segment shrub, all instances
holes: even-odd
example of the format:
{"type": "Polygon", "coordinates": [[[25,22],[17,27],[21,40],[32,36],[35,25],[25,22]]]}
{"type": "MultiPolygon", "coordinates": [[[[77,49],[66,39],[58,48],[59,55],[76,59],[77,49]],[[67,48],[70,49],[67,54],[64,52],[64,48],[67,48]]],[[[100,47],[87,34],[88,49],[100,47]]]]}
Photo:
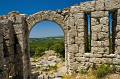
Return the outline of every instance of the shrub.
{"type": "Polygon", "coordinates": [[[108,65],[105,64],[101,65],[101,66],[97,68],[96,73],[96,77],[99,78],[106,76],[106,75],[112,71],[111,67],[108,65]]]}
{"type": "Polygon", "coordinates": [[[81,69],[80,72],[80,74],[87,74],[87,70],[81,69]]]}

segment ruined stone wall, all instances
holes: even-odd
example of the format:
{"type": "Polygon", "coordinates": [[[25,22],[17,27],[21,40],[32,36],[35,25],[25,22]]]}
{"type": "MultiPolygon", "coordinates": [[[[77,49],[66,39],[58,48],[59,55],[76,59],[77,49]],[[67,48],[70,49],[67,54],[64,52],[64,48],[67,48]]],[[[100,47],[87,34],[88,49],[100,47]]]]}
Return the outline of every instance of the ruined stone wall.
{"type": "Polygon", "coordinates": [[[0,69],[1,67],[4,71],[2,76],[0,73],[0,79],[8,79],[12,78],[23,79],[30,79],[31,69],[30,70],[29,45],[29,34],[32,29],[36,23],[46,20],[52,21],[60,25],[64,32],[65,52],[65,59],[67,71],[67,73],[72,74],[72,73],[80,71],[82,69],[88,69],[91,67],[96,66],[96,67],[102,64],[106,64],[115,65],[115,66],[119,72],[120,68],[120,0],[95,0],[97,1],[93,1],[82,3],[77,6],[71,6],[71,8],[64,9],[63,11],[44,11],[28,16],[18,13],[14,12],[10,13],[6,16],[1,16],[0,19],[0,69]],[[114,45],[110,48],[111,43],[110,40],[110,12],[112,15],[113,19],[112,24],[113,22],[112,28],[113,26],[112,35],[112,45],[114,45]],[[88,15],[90,15],[90,22],[91,26],[90,30],[90,34],[88,32],[88,15]],[[90,35],[91,36],[90,41],[90,49],[89,51],[87,50],[89,45],[88,42],[88,36],[90,35]]]}

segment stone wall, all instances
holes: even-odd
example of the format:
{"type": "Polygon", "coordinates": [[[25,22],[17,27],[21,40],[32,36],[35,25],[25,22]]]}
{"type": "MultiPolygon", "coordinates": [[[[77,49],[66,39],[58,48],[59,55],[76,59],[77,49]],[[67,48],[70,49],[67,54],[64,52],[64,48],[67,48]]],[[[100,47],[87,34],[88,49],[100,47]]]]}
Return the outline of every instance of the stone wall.
{"type": "Polygon", "coordinates": [[[30,79],[31,71],[30,67],[29,46],[29,34],[32,29],[36,23],[46,20],[52,21],[60,25],[64,32],[65,52],[65,59],[67,71],[67,73],[72,74],[72,73],[80,71],[82,69],[89,69],[89,68],[94,66],[98,67],[102,64],[106,64],[115,65],[115,66],[119,72],[120,68],[120,0],[98,0],[94,1],[91,1],[83,3],[77,6],[72,6],[69,8],[67,8],[62,11],[44,11],[28,16],[16,12],[12,12],[10,13],[6,16],[1,16],[0,19],[0,69],[3,69],[2,75],[0,72],[0,79],[26,79],[30,79]],[[110,38],[110,21],[109,17],[111,13],[113,18],[112,25],[112,29],[113,27],[112,34],[112,47],[109,46],[111,45],[110,38]],[[91,19],[90,23],[91,27],[89,30],[92,32],[88,33],[88,15],[90,15],[90,19],[91,19]],[[89,39],[88,37],[90,34],[91,37],[90,42],[90,46],[89,51],[87,50],[89,45],[88,43],[89,39]]]}

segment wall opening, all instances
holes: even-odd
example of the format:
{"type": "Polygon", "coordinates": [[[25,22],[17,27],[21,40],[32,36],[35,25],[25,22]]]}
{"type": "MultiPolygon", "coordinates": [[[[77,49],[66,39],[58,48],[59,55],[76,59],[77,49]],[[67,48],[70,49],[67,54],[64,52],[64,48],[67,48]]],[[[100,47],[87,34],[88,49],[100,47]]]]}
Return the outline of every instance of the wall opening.
{"type": "Polygon", "coordinates": [[[85,13],[84,17],[85,15],[85,52],[91,52],[91,13],[85,13]]]}
{"type": "MultiPolygon", "coordinates": [[[[52,78],[53,75],[56,76],[55,72],[56,73],[58,72],[58,68],[62,68],[64,69],[65,67],[65,52],[64,37],[64,33],[63,29],[60,28],[61,26],[54,22],[50,21],[43,21],[41,22],[36,24],[32,29],[30,33],[29,40],[30,50],[31,60],[30,58],[32,67],[32,73],[35,72],[39,72],[40,75],[37,76],[43,75],[45,78],[45,76],[51,78],[52,78]]],[[[66,72],[64,70],[63,74],[66,72]]]]}
{"type": "Polygon", "coordinates": [[[109,11],[109,50],[110,48],[109,52],[111,53],[114,53],[115,51],[115,41],[116,33],[117,19],[117,10],[111,10],[113,11],[109,11]]]}

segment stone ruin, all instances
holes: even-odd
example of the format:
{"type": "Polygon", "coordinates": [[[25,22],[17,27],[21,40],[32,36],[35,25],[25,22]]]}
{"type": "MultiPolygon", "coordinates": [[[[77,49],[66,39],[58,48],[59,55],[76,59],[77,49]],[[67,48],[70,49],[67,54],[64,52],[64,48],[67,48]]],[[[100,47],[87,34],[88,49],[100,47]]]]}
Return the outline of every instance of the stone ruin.
{"type": "Polygon", "coordinates": [[[96,66],[96,67],[101,65],[102,64],[107,64],[114,65],[117,69],[119,72],[120,68],[120,0],[95,0],[97,1],[92,1],[86,2],[76,6],[72,6],[69,8],[65,9],[62,11],[45,11],[39,12],[30,16],[22,14],[16,12],[12,12],[7,15],[3,16],[0,16],[0,79],[30,79],[31,74],[29,50],[29,34],[32,28],[36,24],[39,22],[46,20],[52,21],[60,25],[64,32],[65,52],[65,59],[67,71],[68,74],[71,74],[82,69],[88,69],[91,67],[96,66]],[[112,23],[112,32],[110,32],[110,23],[112,23]],[[110,14],[112,18],[112,22],[110,22],[110,14]],[[90,26],[90,28],[87,27],[90,26]],[[90,18],[87,17],[89,16],[90,18]]]}

